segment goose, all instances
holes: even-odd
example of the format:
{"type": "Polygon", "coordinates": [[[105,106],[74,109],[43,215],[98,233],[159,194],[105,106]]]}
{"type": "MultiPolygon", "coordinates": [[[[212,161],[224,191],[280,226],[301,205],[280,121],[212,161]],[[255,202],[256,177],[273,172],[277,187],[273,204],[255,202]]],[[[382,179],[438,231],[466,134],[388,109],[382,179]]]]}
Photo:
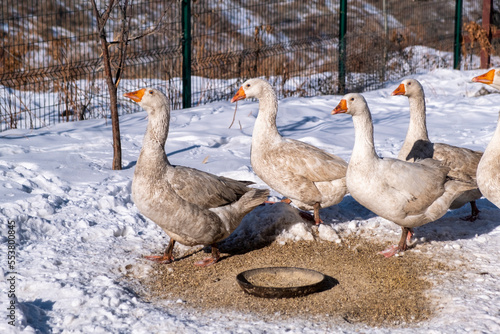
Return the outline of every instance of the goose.
{"type": "MultiPolygon", "coordinates": [[[[477,181],[479,188],[485,197],[496,206],[500,208],[500,116],[497,121],[497,126],[492,138],[487,146],[478,166],[477,173],[477,181]]],[[[492,69],[486,73],[473,78],[472,81],[487,84],[499,90],[500,90],[500,69],[492,69]]]]}
{"type": "Polygon", "coordinates": [[[451,203],[463,192],[471,189],[473,185],[447,177],[449,168],[432,159],[424,159],[413,163],[391,158],[380,158],[377,154],[374,147],[373,126],[370,110],[365,99],[361,94],[351,93],[344,96],[331,114],[347,113],[352,116],[355,133],[355,141],[346,175],[346,182],[349,193],[359,203],[379,216],[393,222],[402,227],[402,234],[399,244],[392,246],[380,253],[388,258],[408,248],[407,242],[413,234],[413,228],[435,221],[446,213],[451,203]]]}
{"type": "Polygon", "coordinates": [[[165,152],[165,145],[169,130],[170,114],[170,106],[167,98],[159,89],[143,88],[137,91],[125,93],[124,96],[138,103],[148,113],[148,123],[139,157],[135,168],[132,185],[132,199],[141,213],[154,222],[171,238],[163,256],[146,256],[150,260],[166,263],[174,261],[172,253],[176,241],[187,246],[204,245],[212,245],[212,256],[194,264],[200,266],[206,266],[216,263],[221,257],[216,243],[226,238],[237,228],[244,216],[265,201],[269,193],[269,189],[258,189],[247,187],[254,182],[236,180],[204,172],[193,168],[171,165],[165,152]]]}
{"type": "Polygon", "coordinates": [[[347,164],[343,159],[304,142],[282,137],[277,128],[276,121],[278,109],[278,100],[273,88],[267,81],[258,78],[246,80],[231,100],[232,103],[247,98],[255,98],[259,100],[259,112],[253,129],[251,149],[251,164],[254,171],[267,185],[281,194],[300,209],[305,210],[314,210],[314,221],[316,225],[322,223],[318,209],[338,204],[344,197],[346,193],[345,176],[347,164]]]}
{"type": "MultiPolygon", "coordinates": [[[[441,143],[433,143],[429,140],[428,133],[426,126],[426,109],[424,91],[420,82],[414,79],[405,79],[400,84],[392,93],[392,96],[401,95],[408,97],[410,113],[410,121],[406,137],[402,147],[398,155],[398,159],[408,161],[415,161],[419,159],[431,158],[439,161],[444,165],[450,168],[449,176],[453,178],[467,182],[476,183],[476,170],[483,153],[469,149],[441,143]]],[[[478,219],[479,211],[475,202],[483,196],[477,186],[475,189],[465,192],[460,196],[451,204],[450,209],[456,209],[461,207],[467,203],[470,203],[471,211],[471,215],[461,219],[472,221],[478,219]]]]}

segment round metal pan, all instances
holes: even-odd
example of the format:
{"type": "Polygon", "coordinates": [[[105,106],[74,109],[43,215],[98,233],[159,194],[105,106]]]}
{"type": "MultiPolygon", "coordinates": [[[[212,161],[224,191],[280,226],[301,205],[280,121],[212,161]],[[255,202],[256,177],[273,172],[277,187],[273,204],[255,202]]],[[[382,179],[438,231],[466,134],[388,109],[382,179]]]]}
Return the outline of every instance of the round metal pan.
{"type": "Polygon", "coordinates": [[[260,268],[248,270],[238,274],[236,277],[237,282],[244,291],[255,296],[269,298],[286,298],[302,296],[321,290],[326,280],[326,276],[320,272],[308,269],[292,267],[269,267],[267,268],[260,268]]]}

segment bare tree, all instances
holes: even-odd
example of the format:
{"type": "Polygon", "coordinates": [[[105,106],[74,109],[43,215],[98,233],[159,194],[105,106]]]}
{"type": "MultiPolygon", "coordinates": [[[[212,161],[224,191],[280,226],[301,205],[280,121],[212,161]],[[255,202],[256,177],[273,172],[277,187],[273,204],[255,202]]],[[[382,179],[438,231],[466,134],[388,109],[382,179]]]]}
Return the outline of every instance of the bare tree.
{"type": "Polygon", "coordinates": [[[121,145],[118,110],[118,105],[117,88],[124,72],[128,43],[152,34],[159,31],[161,23],[167,12],[166,9],[157,22],[149,28],[133,37],[129,38],[130,24],[130,18],[127,13],[130,4],[129,0],[108,0],[107,7],[101,13],[95,0],[91,0],[95,17],[96,17],[99,35],[106,81],[110,97],[110,105],[112,122],[113,142],[114,155],[113,160],[113,170],[119,170],[122,168],[121,145]],[[113,41],[108,41],[105,27],[115,6],[118,8],[120,16],[120,21],[119,29],[113,41]],[[118,49],[118,54],[115,68],[113,68],[112,60],[109,49],[113,45],[117,45],[118,49]]]}
{"type": "Polygon", "coordinates": [[[121,140],[120,136],[118,107],[117,88],[123,73],[126,56],[126,50],[128,42],[128,36],[130,20],[127,16],[127,10],[129,5],[128,0],[118,1],[117,5],[121,13],[120,33],[118,35],[118,40],[114,39],[118,44],[119,51],[118,56],[118,65],[113,76],[113,71],[109,49],[110,43],[107,39],[106,29],[105,28],[115,4],[115,0],[109,0],[107,6],[103,12],[99,11],[95,0],[91,0],[95,17],[96,17],[101,49],[106,81],[110,97],[110,107],[112,123],[113,145],[113,149],[114,153],[112,166],[113,170],[122,170],[121,140]]]}

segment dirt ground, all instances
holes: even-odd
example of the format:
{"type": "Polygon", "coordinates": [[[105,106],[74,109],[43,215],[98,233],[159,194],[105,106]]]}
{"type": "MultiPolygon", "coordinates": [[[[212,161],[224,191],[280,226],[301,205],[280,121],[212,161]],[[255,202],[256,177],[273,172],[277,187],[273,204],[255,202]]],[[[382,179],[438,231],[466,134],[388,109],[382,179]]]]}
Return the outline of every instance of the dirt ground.
{"type": "Polygon", "coordinates": [[[430,272],[438,273],[448,269],[442,264],[418,252],[407,251],[404,255],[387,259],[377,253],[388,245],[375,244],[358,237],[348,237],[339,244],[325,241],[307,241],[280,243],[275,241],[268,245],[242,253],[232,249],[221,248],[223,259],[214,265],[202,269],[192,264],[210,255],[201,251],[170,264],[151,264],[152,268],[148,277],[140,280],[143,292],[141,297],[151,301],[160,300],[183,300],[182,306],[207,311],[214,309],[221,311],[227,310],[260,315],[265,319],[280,317],[284,319],[291,317],[323,320],[335,318],[352,323],[359,322],[372,326],[382,325],[387,326],[420,322],[431,317],[435,307],[427,292],[433,285],[425,278],[430,272]],[[248,294],[241,289],[236,280],[237,274],[245,270],[272,266],[286,266],[313,269],[327,275],[327,286],[323,291],[300,297],[276,299],[261,298],[248,294]]]}

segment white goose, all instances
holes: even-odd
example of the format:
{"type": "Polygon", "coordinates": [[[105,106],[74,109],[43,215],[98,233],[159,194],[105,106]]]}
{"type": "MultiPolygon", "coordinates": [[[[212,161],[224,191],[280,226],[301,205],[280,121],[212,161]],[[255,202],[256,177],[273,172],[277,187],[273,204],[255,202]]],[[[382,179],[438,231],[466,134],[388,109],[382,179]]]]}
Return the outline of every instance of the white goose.
{"type": "MultiPolygon", "coordinates": [[[[407,134],[402,147],[398,155],[398,159],[412,162],[419,159],[432,158],[439,161],[445,166],[450,168],[449,176],[458,180],[472,183],[476,183],[476,170],[483,153],[478,151],[474,151],[466,148],[454,146],[443,143],[432,143],[429,139],[426,124],[426,109],[424,91],[419,81],[412,79],[405,79],[391,94],[408,96],[410,113],[410,121],[407,134]]],[[[473,221],[477,219],[479,212],[475,201],[483,197],[477,186],[476,188],[466,192],[460,196],[451,204],[450,209],[457,209],[469,202],[471,207],[471,215],[462,219],[473,221]]]]}
{"type": "Polygon", "coordinates": [[[259,112],[253,129],[251,152],[251,164],[255,173],[272,188],[291,200],[299,208],[305,210],[314,210],[314,219],[316,224],[321,223],[319,209],[339,203],[346,194],[345,176],[347,164],[343,159],[306,143],[291,139],[283,138],[277,129],[276,122],[278,107],[278,101],[272,86],[267,82],[261,79],[249,79],[242,85],[231,101],[232,102],[247,98],[257,98],[259,102],[259,112]]]}
{"type": "Polygon", "coordinates": [[[451,180],[447,177],[449,168],[432,159],[425,159],[414,163],[388,158],[381,159],[377,154],[374,147],[373,128],[371,114],[365,99],[361,94],[350,93],[344,96],[332,114],[345,113],[352,115],[355,132],[355,141],[346,176],[347,188],[353,198],[361,204],[376,214],[401,226],[403,230],[399,244],[381,252],[384,256],[389,257],[399,252],[407,249],[407,241],[412,237],[412,228],[426,224],[443,216],[447,211],[450,205],[462,192],[470,190],[473,186],[461,181],[451,180]]]}
{"type": "Polygon", "coordinates": [[[172,253],[176,241],[189,246],[200,245],[212,245],[212,257],[195,264],[201,266],[206,266],[217,262],[220,258],[217,243],[230,235],[240,223],[244,216],[267,199],[270,190],[262,190],[247,187],[253,182],[239,181],[211,174],[191,168],[171,165],[168,160],[164,149],[169,130],[170,108],[167,97],[157,89],[145,88],[123,95],[133,100],[148,112],[148,124],[141,151],[135,169],[132,187],[132,197],[140,212],[161,227],[171,238],[163,256],[149,256],[145,258],[156,261],[169,263],[174,260],[172,253]]]}
{"type": "MultiPolygon", "coordinates": [[[[497,121],[497,126],[492,138],[486,148],[477,170],[477,182],[480,190],[487,199],[500,208],[500,116],[497,121]]],[[[472,79],[473,82],[485,83],[499,90],[500,90],[500,69],[493,69],[482,75],[477,76],[472,79]]]]}

